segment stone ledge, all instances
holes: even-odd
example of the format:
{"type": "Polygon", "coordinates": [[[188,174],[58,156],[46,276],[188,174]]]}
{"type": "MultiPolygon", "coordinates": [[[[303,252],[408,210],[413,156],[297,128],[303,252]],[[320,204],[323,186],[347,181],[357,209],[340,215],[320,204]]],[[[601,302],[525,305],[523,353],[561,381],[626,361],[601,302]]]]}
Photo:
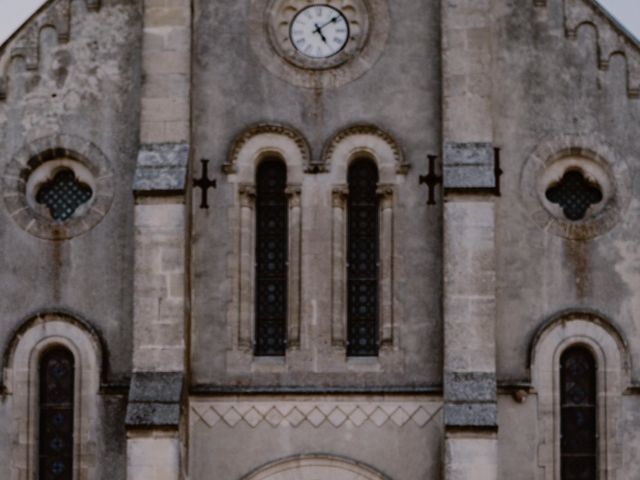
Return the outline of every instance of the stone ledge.
{"type": "Polygon", "coordinates": [[[184,383],[182,373],[176,372],[136,372],[132,377],[125,423],[128,428],[177,428],[180,420],[181,401],[184,383]]]}
{"type": "Polygon", "coordinates": [[[445,189],[464,190],[493,189],[497,188],[496,170],[494,150],[491,143],[446,143],[443,148],[443,181],[445,189]]]}
{"type": "Polygon", "coordinates": [[[138,155],[134,180],[133,189],[136,194],[152,194],[165,193],[176,194],[185,192],[186,186],[187,169],[189,157],[189,145],[185,143],[164,143],[160,144],[150,144],[142,145],[138,155]]]}
{"type": "Polygon", "coordinates": [[[446,427],[472,427],[495,428],[497,425],[497,405],[494,401],[487,403],[464,403],[460,404],[450,403],[445,404],[444,411],[444,419],[446,427]]]}

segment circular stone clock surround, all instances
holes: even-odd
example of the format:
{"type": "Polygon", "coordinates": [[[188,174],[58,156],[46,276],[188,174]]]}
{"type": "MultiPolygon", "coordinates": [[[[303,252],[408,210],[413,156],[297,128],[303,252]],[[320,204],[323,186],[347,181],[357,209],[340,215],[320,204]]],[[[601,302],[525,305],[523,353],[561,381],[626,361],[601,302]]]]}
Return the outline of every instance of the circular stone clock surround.
{"type": "Polygon", "coordinates": [[[373,66],[381,55],[387,40],[390,26],[389,9],[387,0],[271,0],[267,2],[263,0],[251,0],[249,23],[250,39],[251,45],[263,66],[273,74],[294,85],[307,88],[335,88],[357,79],[373,66]],[[325,56],[316,56],[306,55],[298,49],[291,39],[292,23],[302,11],[315,6],[323,6],[332,8],[341,13],[348,23],[349,31],[348,37],[338,52],[325,56]]]}

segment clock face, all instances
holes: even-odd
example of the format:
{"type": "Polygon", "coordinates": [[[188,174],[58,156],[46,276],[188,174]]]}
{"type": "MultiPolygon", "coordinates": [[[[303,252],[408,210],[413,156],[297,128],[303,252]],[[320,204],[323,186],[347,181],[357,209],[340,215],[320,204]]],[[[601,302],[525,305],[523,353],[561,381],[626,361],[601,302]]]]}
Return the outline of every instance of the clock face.
{"type": "Polygon", "coordinates": [[[290,27],[290,40],[296,50],[306,57],[317,59],[332,57],[344,49],[349,40],[350,30],[349,23],[344,14],[334,7],[320,4],[308,6],[299,11],[292,21],[290,27]]]}

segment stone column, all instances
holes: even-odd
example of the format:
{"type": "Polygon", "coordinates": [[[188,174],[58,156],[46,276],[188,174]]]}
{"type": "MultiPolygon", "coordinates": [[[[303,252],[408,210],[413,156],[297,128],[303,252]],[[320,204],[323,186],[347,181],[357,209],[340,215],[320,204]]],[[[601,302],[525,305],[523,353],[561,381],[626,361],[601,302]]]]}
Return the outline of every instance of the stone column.
{"type": "Polygon", "coordinates": [[[377,193],[380,202],[379,229],[380,240],[379,249],[379,274],[380,284],[379,288],[380,296],[379,300],[380,316],[380,329],[379,333],[380,337],[380,345],[382,349],[392,349],[394,338],[393,305],[393,210],[394,192],[393,185],[380,184],[377,189],[377,193]]]}
{"type": "Polygon", "coordinates": [[[443,179],[445,191],[444,220],[444,352],[445,440],[444,479],[449,480],[497,480],[497,426],[495,332],[495,208],[493,196],[498,193],[493,142],[493,131],[491,105],[491,2],[487,0],[442,0],[443,64],[443,179]]]}
{"type": "Polygon", "coordinates": [[[186,180],[188,171],[190,126],[191,0],[144,0],[143,39],[142,54],[143,78],[141,106],[140,149],[134,182],[135,206],[134,335],[133,370],[126,421],[128,436],[127,453],[127,480],[157,479],[177,480],[182,477],[180,434],[182,399],[187,350],[185,342],[186,308],[186,180]]]}
{"type": "Polygon", "coordinates": [[[301,275],[301,237],[302,233],[301,202],[301,185],[289,185],[286,190],[288,200],[289,214],[288,229],[289,227],[288,262],[289,266],[288,271],[288,327],[287,350],[295,350],[300,348],[301,321],[301,301],[300,297],[301,275]]]}
{"type": "Polygon", "coordinates": [[[239,276],[239,304],[237,349],[252,355],[253,349],[254,305],[255,251],[255,209],[256,189],[254,185],[244,184],[239,186],[240,216],[239,276]]]}
{"type": "Polygon", "coordinates": [[[346,264],[346,241],[347,235],[346,214],[348,191],[348,185],[340,185],[334,187],[332,191],[332,318],[331,331],[332,345],[344,356],[346,344],[346,321],[347,317],[346,294],[347,273],[346,264]]]}

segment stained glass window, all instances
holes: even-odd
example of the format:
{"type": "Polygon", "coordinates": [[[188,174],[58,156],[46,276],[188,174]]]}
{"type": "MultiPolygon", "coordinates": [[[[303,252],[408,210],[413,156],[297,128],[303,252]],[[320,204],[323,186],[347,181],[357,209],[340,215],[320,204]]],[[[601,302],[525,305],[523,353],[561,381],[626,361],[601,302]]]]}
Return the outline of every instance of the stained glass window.
{"type": "Polygon", "coordinates": [[[260,164],[257,171],[256,210],[256,333],[255,356],[280,356],[286,353],[288,255],[288,203],[286,193],[287,176],[286,165],[278,159],[267,159],[260,164]]]}
{"type": "Polygon", "coordinates": [[[40,362],[39,384],[39,418],[40,422],[39,435],[39,480],[73,480],[73,475],[74,385],[74,359],[70,351],[65,348],[59,347],[46,351],[40,362]]]}
{"type": "Polygon", "coordinates": [[[597,470],[596,387],[596,366],[594,358],[590,351],[583,347],[578,346],[566,350],[561,357],[560,363],[561,373],[560,378],[561,400],[561,480],[597,480],[597,470]]]}
{"type": "Polygon", "coordinates": [[[379,259],[379,203],[377,193],[378,173],[376,165],[368,159],[355,160],[349,168],[348,177],[349,192],[348,199],[348,290],[347,294],[348,324],[348,356],[374,356],[378,354],[378,281],[379,259]]]}

